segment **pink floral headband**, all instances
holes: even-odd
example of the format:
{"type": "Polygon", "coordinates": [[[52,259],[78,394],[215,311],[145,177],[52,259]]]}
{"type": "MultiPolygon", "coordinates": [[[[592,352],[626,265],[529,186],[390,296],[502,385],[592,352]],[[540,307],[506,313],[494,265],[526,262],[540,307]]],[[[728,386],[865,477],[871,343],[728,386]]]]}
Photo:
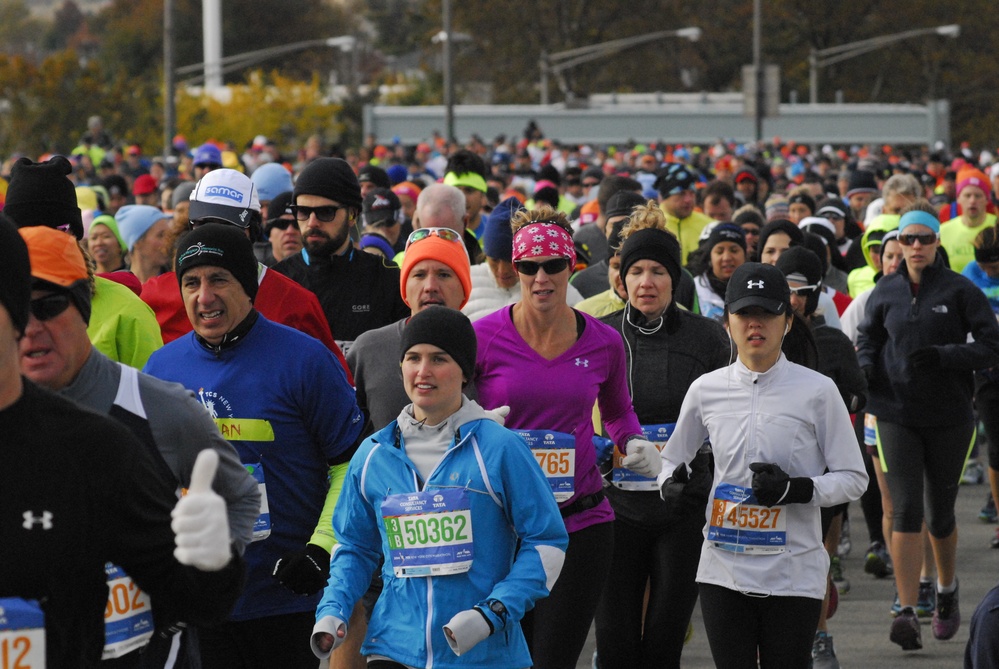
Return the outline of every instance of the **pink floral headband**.
{"type": "Polygon", "coordinates": [[[513,239],[513,247],[512,260],[516,261],[535,257],[558,256],[567,257],[570,261],[570,269],[575,268],[576,256],[574,243],[570,234],[562,226],[546,221],[529,223],[518,230],[513,239]]]}

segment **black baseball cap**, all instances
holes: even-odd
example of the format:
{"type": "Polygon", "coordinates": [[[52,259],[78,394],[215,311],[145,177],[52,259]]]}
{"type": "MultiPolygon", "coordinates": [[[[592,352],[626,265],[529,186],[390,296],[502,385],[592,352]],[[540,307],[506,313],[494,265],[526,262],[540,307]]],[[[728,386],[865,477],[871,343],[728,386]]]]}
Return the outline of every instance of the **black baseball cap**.
{"type": "Polygon", "coordinates": [[[386,188],[377,188],[372,191],[364,198],[362,206],[362,216],[365,225],[372,225],[390,226],[398,221],[398,213],[401,208],[401,202],[394,192],[386,188]]]}
{"type": "Polygon", "coordinates": [[[729,313],[736,313],[749,307],[757,306],[772,314],[787,314],[790,301],[790,290],[783,272],[773,265],[748,262],[737,268],[729,280],[726,291],[725,302],[729,313]]]}

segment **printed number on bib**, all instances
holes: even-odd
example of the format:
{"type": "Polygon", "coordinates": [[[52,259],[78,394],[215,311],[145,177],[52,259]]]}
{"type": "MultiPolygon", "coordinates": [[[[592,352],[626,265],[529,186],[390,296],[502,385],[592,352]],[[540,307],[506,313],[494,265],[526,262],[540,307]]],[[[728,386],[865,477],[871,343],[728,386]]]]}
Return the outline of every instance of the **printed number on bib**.
{"type": "Polygon", "coordinates": [[[470,568],[474,557],[471,513],[468,492],[463,489],[440,489],[387,496],[381,506],[394,574],[399,578],[449,575],[467,572],[470,568]]]}
{"type": "Polygon", "coordinates": [[[556,501],[560,503],[569,499],[574,495],[575,465],[575,439],[571,434],[547,430],[514,430],[528,445],[548,481],[556,501]]]}
{"type": "MultiPolygon", "coordinates": [[[[655,478],[647,478],[630,471],[621,464],[625,456],[615,445],[613,456],[613,466],[611,482],[614,486],[622,490],[637,491],[660,491],[655,478]]],[[[646,425],[641,426],[644,439],[653,443],[661,451],[669,437],[675,429],[675,424],[668,424],[646,425]]]]}
{"type": "Polygon", "coordinates": [[[44,669],[46,664],[44,613],[37,601],[18,598],[0,598],[0,669],[44,669]]]}
{"type": "Polygon", "coordinates": [[[759,504],[750,488],[722,483],[716,487],[712,505],[707,540],[720,549],[750,555],[764,555],[780,553],[786,551],[786,510],[784,506],[766,507],[759,504]]]}
{"type": "Polygon", "coordinates": [[[105,660],[120,657],[147,644],[154,631],[153,613],[150,599],[121,568],[108,562],[105,566],[106,578],[109,592],[104,615],[105,629],[105,644],[102,656],[105,660]]]}

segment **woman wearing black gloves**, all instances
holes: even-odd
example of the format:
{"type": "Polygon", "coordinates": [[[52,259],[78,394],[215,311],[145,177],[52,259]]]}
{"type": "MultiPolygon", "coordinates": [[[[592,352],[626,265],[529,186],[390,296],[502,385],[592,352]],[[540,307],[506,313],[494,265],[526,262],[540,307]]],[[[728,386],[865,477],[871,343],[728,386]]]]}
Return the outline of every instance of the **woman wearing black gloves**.
{"type": "MultiPolygon", "coordinates": [[[[601,669],[679,668],[687,625],[698,595],[695,580],[711,474],[709,449],[702,448],[692,462],[693,479],[673,513],[669,513],[654,478],[645,478],[622,467],[620,454],[616,454],[608,495],[615,512],[615,546],[612,565],[596,615],[597,650],[601,669]],[[643,603],[647,582],[650,586],[648,605],[643,617],[643,603]]],[[[729,347],[724,330],[717,322],[679,309],[672,297],[680,276],[680,245],[674,236],[665,230],[665,217],[658,206],[653,203],[637,208],[622,231],[621,274],[629,297],[625,308],[600,319],[620,332],[626,349],[629,386],[635,410],[647,439],[662,444],[672,431],[687,389],[698,376],[728,364],[729,347]]]]}
{"type": "Polygon", "coordinates": [[[776,267],[747,262],[734,272],[726,293],[726,321],[739,358],[731,365],[704,375],[692,384],[684,400],[674,432],[661,454],[662,468],[658,478],[667,505],[683,496],[685,465],[691,462],[706,439],[711,442],[715,468],[697,578],[705,627],[715,665],[729,669],[780,667],[784,669],[806,668],[825,591],[829,559],[822,542],[819,508],[858,499],[868,483],[851,422],[835,384],[827,377],[788,361],[781,352],[781,342],[793,324],[786,278],[776,267]]]}
{"type": "Polygon", "coordinates": [[[916,612],[922,551],[920,532],[924,515],[937,565],[937,605],[931,626],[936,639],[952,639],[960,625],[956,570],[957,531],[954,510],[959,481],[976,428],[972,411],[973,372],[999,363],[999,327],[984,294],[969,280],[947,268],[938,252],[940,225],[931,205],[917,200],[902,213],[897,234],[905,259],[895,274],[883,277],[876,285],[866,305],[864,322],[859,327],[857,354],[869,384],[869,411],[878,418],[878,439],[894,510],[891,548],[901,612],[892,623],[890,639],[907,651],[923,647],[916,612]]]}

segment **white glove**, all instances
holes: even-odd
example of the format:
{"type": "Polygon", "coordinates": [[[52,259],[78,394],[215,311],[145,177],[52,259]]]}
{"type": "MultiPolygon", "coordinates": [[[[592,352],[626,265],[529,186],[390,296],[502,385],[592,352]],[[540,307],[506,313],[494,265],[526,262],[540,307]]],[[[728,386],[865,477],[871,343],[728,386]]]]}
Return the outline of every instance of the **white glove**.
{"type": "Polygon", "coordinates": [[[622,465],[633,472],[647,478],[656,478],[660,473],[662,466],[661,455],[655,444],[644,439],[636,438],[626,443],[627,454],[622,461],[622,465]]]}
{"type": "Polygon", "coordinates": [[[510,406],[504,405],[494,409],[485,411],[486,416],[501,426],[505,426],[505,420],[510,411],[510,406]]]}
{"type": "Polygon", "coordinates": [[[490,636],[491,632],[490,626],[483,614],[473,608],[457,613],[443,628],[447,642],[454,653],[459,656],[470,651],[477,644],[490,636]]]}
{"type": "Polygon", "coordinates": [[[325,616],[315,624],[310,641],[311,648],[315,656],[320,659],[325,659],[346,640],[347,627],[344,621],[335,616],[325,616]]]}
{"type": "Polygon", "coordinates": [[[212,449],[204,449],[198,454],[191,476],[191,483],[187,494],[179,500],[172,512],[172,529],[175,534],[175,558],[182,564],[192,566],[202,571],[217,571],[223,569],[231,560],[229,527],[225,500],[212,490],[211,485],[218,465],[219,455],[212,449]]]}

